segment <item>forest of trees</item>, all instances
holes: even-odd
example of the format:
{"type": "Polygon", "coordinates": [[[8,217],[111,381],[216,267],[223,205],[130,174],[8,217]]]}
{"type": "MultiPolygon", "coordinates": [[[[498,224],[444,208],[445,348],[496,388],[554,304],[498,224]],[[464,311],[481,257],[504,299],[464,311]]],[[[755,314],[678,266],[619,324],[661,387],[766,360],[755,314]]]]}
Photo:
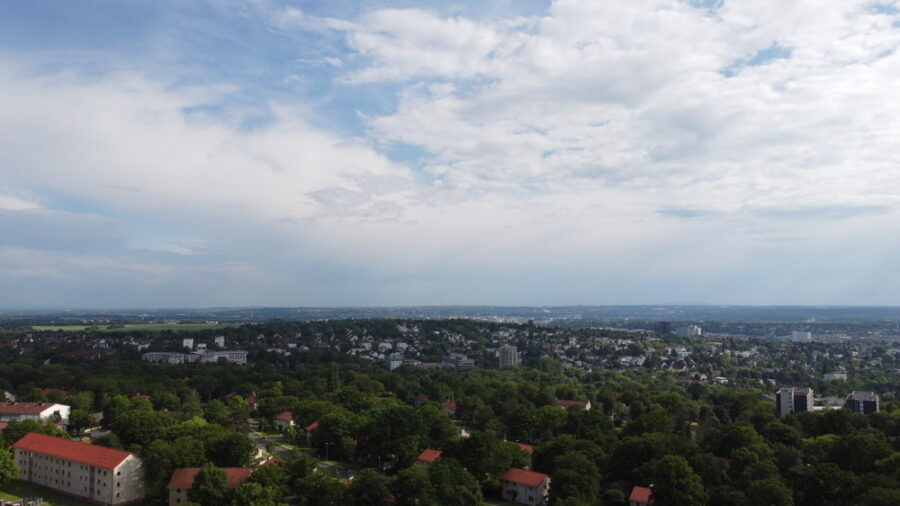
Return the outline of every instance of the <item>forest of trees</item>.
{"type": "MultiPolygon", "coordinates": [[[[402,367],[391,372],[374,363],[323,352],[297,353],[293,360],[258,358],[252,365],[164,366],[113,356],[92,361],[55,353],[50,347],[24,354],[0,347],[0,389],[16,393],[21,400],[54,400],[72,405],[72,433],[99,422],[110,433],[94,443],[136,452],[146,462],[148,499],[162,503],[174,468],[202,467],[190,499],[199,504],[279,504],[287,498],[298,504],[407,504],[476,505],[499,497],[500,477],[509,466],[528,466],[551,477],[550,502],[555,505],[625,505],[632,486],[652,486],[655,505],[900,505],[900,405],[884,400],[881,412],[862,416],[843,408],[778,417],[773,402],[761,398],[761,388],[710,385],[682,380],[654,370],[571,372],[549,358],[533,367],[455,370],[402,367]],[[287,437],[305,447],[304,426],[317,421],[308,452],[296,452],[288,459],[257,468],[241,488],[228,491],[219,468],[251,466],[257,447],[246,435],[255,419],[268,431],[276,414],[290,410],[299,428],[287,437]],[[317,465],[327,457],[359,470],[349,484],[317,465]],[[427,469],[416,464],[416,457],[426,447],[443,451],[441,458],[427,469]],[[592,410],[559,409],[556,399],[590,400],[592,410]],[[439,403],[450,400],[459,405],[453,419],[440,408],[439,403]],[[523,452],[513,441],[535,446],[533,456],[523,452]],[[244,399],[253,395],[259,403],[254,410],[244,399]],[[140,392],[150,398],[131,398],[140,392]]],[[[30,430],[63,435],[60,430],[30,422],[11,422],[1,435],[0,481],[12,479],[5,472],[9,446],[30,430]]]]}

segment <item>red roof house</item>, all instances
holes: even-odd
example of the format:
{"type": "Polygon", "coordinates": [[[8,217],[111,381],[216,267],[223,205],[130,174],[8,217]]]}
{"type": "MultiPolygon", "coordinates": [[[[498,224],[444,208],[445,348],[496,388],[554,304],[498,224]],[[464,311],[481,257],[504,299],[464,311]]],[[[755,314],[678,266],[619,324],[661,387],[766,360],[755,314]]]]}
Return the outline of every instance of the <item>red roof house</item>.
{"type": "Polygon", "coordinates": [[[441,457],[442,451],[431,449],[426,449],[417,457],[417,461],[421,464],[425,465],[426,467],[431,465],[441,457]]]}
{"type": "MultiPolygon", "coordinates": [[[[169,491],[169,504],[185,504],[188,500],[188,492],[192,487],[200,468],[181,468],[175,470],[167,487],[169,491]]],[[[228,487],[232,489],[237,489],[251,475],[251,469],[247,468],[220,468],[226,473],[227,479],[228,487]]]]}
{"type": "Polygon", "coordinates": [[[30,482],[97,503],[117,505],[140,501],[145,496],[144,469],[141,459],[129,452],[31,432],[25,435],[13,445],[15,461],[20,465],[19,479],[30,482]],[[72,471],[90,473],[92,487],[88,489],[77,482],[61,479],[72,471]]]}
{"type": "Polygon", "coordinates": [[[534,453],[535,448],[531,445],[526,444],[517,442],[509,442],[515,445],[517,445],[516,446],[530,455],[534,453]]]}
{"type": "Polygon", "coordinates": [[[549,492],[550,480],[548,475],[524,469],[516,468],[509,468],[501,478],[502,492],[502,498],[508,501],[529,506],[542,506],[547,504],[549,492]]]}
{"type": "Polygon", "coordinates": [[[629,497],[629,506],[645,506],[653,503],[651,498],[652,492],[651,488],[634,486],[629,497]]]}
{"type": "Polygon", "coordinates": [[[458,406],[456,402],[450,401],[446,401],[441,404],[441,408],[448,416],[453,417],[455,413],[458,406]]]}
{"type": "Polygon", "coordinates": [[[556,406],[565,409],[570,409],[575,407],[587,410],[591,410],[591,405],[589,401],[565,400],[556,400],[556,406]]]}
{"type": "Polygon", "coordinates": [[[276,415],[275,420],[275,424],[280,430],[284,431],[289,427],[293,427],[295,424],[294,419],[292,413],[288,411],[284,411],[276,415]]]}
{"type": "Polygon", "coordinates": [[[133,453],[95,445],[82,443],[70,440],[31,432],[27,434],[13,445],[14,449],[42,454],[51,457],[108,470],[113,470],[133,453]]]}
{"type": "MultiPolygon", "coordinates": [[[[178,489],[182,489],[186,490],[192,488],[195,479],[201,468],[181,468],[175,470],[167,487],[169,490],[178,489]]],[[[239,488],[244,481],[250,476],[252,470],[248,468],[220,468],[225,472],[227,476],[228,487],[234,489],[239,488]]]]}

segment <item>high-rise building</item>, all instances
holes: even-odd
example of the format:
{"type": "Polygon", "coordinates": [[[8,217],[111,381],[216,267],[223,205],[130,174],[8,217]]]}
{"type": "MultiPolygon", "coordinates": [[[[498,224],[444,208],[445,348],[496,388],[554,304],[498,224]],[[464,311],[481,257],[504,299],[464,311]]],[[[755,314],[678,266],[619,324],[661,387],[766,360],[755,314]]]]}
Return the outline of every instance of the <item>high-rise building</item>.
{"type": "Polygon", "coordinates": [[[813,407],[813,389],[806,387],[801,388],[791,387],[782,387],[776,394],[776,403],[778,410],[780,416],[785,416],[789,414],[804,411],[811,411],[813,407]]]}
{"type": "Polygon", "coordinates": [[[668,334],[672,332],[672,323],[667,321],[660,321],[654,324],[654,332],[660,334],[668,334]]]}
{"type": "Polygon", "coordinates": [[[676,327],[673,332],[677,335],[685,337],[700,336],[702,335],[702,330],[700,326],[694,325],[688,325],[684,326],[676,327]]]}
{"type": "Polygon", "coordinates": [[[845,403],[845,407],[855,412],[866,414],[875,413],[879,412],[879,396],[873,392],[853,391],[848,397],[845,403]]]}
{"type": "Polygon", "coordinates": [[[520,362],[517,348],[514,346],[506,345],[499,348],[499,364],[500,368],[515,366],[518,366],[520,362]]]}
{"type": "Polygon", "coordinates": [[[194,344],[194,339],[192,338],[184,338],[182,347],[191,350],[193,350],[194,344]]]}

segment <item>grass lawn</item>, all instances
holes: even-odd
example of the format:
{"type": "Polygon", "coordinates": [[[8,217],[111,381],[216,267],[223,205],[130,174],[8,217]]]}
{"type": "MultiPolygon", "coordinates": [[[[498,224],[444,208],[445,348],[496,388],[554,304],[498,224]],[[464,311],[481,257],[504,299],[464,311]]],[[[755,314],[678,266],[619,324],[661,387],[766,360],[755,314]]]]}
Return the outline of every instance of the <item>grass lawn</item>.
{"type": "MultiPolygon", "coordinates": [[[[97,503],[76,499],[49,489],[29,483],[15,480],[0,487],[0,498],[7,500],[16,500],[26,497],[40,497],[44,500],[43,504],[49,506],[96,506],[97,503]]],[[[151,503],[145,502],[131,504],[135,506],[150,506],[151,503]]]]}

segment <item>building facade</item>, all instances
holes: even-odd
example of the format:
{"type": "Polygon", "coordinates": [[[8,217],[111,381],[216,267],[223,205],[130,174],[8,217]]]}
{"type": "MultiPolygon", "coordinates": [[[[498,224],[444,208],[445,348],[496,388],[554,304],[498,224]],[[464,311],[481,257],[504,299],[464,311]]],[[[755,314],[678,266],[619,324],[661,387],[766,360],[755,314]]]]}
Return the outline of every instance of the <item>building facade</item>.
{"type": "Polygon", "coordinates": [[[70,406],[56,403],[30,402],[0,402],[0,422],[31,420],[42,422],[51,422],[64,424],[68,421],[70,410],[70,406]]]}
{"type": "Polygon", "coordinates": [[[19,479],[52,489],[73,496],[106,505],[119,505],[143,500],[145,493],[144,467],[140,459],[132,453],[35,433],[29,433],[13,445],[15,460],[19,468],[19,479]]]}
{"type": "Polygon", "coordinates": [[[776,392],[776,403],[779,416],[785,416],[789,414],[805,411],[812,411],[813,407],[813,389],[806,387],[801,388],[793,387],[783,387],[776,392]]]}
{"type": "MultiPolygon", "coordinates": [[[[169,491],[169,506],[178,506],[189,502],[188,495],[191,488],[197,475],[200,471],[200,468],[181,468],[174,471],[167,488],[169,491]]],[[[221,468],[226,474],[227,483],[230,489],[237,489],[251,475],[251,469],[247,468],[221,468]]]]}
{"type": "Polygon", "coordinates": [[[519,468],[509,468],[501,478],[502,498],[508,501],[529,506],[545,506],[548,501],[550,482],[549,475],[519,468]]]}
{"type": "Polygon", "coordinates": [[[520,363],[518,351],[515,346],[501,346],[499,350],[499,364],[500,368],[518,366],[520,363]]]}
{"type": "Polygon", "coordinates": [[[845,407],[855,412],[866,414],[875,413],[879,412],[880,408],[879,404],[880,400],[878,395],[873,392],[853,391],[848,397],[845,403],[845,407]]]}

